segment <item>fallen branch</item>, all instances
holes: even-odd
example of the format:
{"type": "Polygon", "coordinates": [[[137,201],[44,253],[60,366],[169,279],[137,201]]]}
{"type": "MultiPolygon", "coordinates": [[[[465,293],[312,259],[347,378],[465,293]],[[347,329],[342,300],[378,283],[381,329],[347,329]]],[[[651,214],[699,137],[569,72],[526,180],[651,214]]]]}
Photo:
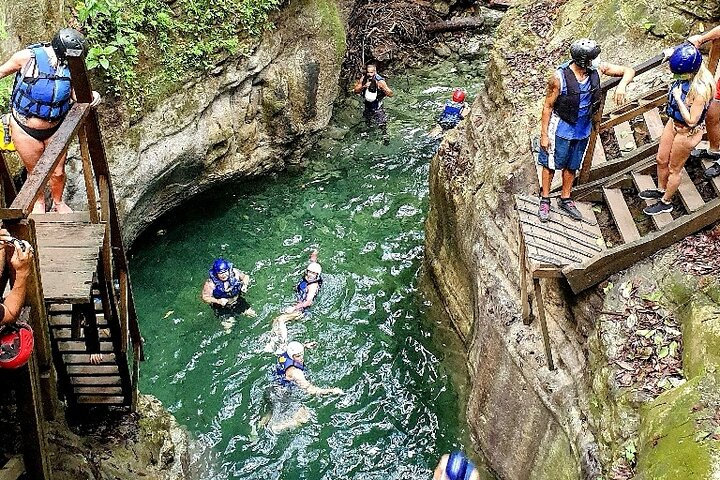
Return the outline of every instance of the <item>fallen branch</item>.
{"type": "Polygon", "coordinates": [[[455,19],[430,23],[425,26],[425,31],[429,33],[435,33],[456,31],[460,30],[478,28],[485,26],[485,18],[457,18],[455,19]]]}

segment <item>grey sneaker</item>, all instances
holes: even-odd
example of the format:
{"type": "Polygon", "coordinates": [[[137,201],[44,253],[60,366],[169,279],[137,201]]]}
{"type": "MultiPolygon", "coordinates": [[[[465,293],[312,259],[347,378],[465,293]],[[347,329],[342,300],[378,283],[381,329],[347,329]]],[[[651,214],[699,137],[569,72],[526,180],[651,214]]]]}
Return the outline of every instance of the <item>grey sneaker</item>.
{"type": "Polygon", "coordinates": [[[538,213],[539,219],[540,217],[541,222],[547,222],[549,218],[550,210],[550,198],[541,198],[538,213]]]}
{"type": "Polygon", "coordinates": [[[657,189],[649,189],[651,190],[646,190],[639,192],[638,196],[643,199],[647,200],[658,199],[662,198],[664,196],[664,192],[657,189]]]}
{"type": "Polygon", "coordinates": [[[711,166],[707,168],[704,172],[705,177],[709,178],[713,178],[719,175],[720,175],[720,160],[714,162],[711,166]]]}
{"type": "Polygon", "coordinates": [[[567,199],[560,199],[559,205],[561,209],[567,213],[570,217],[576,220],[581,220],[583,219],[582,215],[576,206],[574,201],[569,198],[567,199]]]}
{"type": "Polygon", "coordinates": [[[648,206],[643,209],[644,213],[651,216],[658,215],[664,213],[669,213],[673,211],[673,207],[672,203],[666,203],[660,200],[656,203],[648,206]]]}
{"type": "Polygon", "coordinates": [[[693,149],[690,155],[691,157],[700,158],[700,159],[705,158],[717,161],[720,160],[720,152],[712,151],[708,149],[693,149]]]}

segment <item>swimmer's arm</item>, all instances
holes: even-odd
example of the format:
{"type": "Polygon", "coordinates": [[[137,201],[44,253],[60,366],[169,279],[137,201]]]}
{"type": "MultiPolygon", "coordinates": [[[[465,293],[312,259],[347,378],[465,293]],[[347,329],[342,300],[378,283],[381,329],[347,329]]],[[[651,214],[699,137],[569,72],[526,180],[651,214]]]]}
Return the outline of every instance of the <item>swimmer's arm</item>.
{"type": "Polygon", "coordinates": [[[309,394],[313,395],[336,394],[340,394],[344,393],[340,388],[320,388],[310,383],[306,378],[303,372],[297,369],[293,369],[289,374],[291,380],[302,389],[309,394]]]}
{"type": "Polygon", "coordinates": [[[318,286],[316,282],[308,286],[308,292],[307,296],[305,300],[297,303],[294,307],[294,310],[301,311],[305,308],[312,306],[313,303],[318,291],[318,286]]]}
{"type": "Polygon", "coordinates": [[[447,463],[449,458],[449,454],[444,454],[441,458],[434,472],[433,480],[443,480],[444,472],[447,466],[447,463]]]}
{"type": "Polygon", "coordinates": [[[17,72],[29,61],[32,56],[32,52],[28,49],[24,49],[12,55],[9,60],[0,66],[0,78],[3,78],[9,75],[17,72]]]}
{"type": "Polygon", "coordinates": [[[365,88],[365,85],[363,85],[363,81],[365,77],[364,76],[357,80],[357,81],[353,89],[353,91],[356,95],[357,94],[361,93],[362,89],[365,88]]]}
{"type": "Polygon", "coordinates": [[[243,272],[237,269],[234,269],[234,271],[240,281],[243,283],[242,292],[246,292],[251,281],[250,276],[243,272]]]}
{"type": "Polygon", "coordinates": [[[383,80],[377,82],[378,87],[383,90],[387,97],[391,97],[395,94],[394,93],[387,84],[387,83],[383,80]]]}
{"type": "Polygon", "coordinates": [[[212,282],[209,280],[204,283],[202,292],[201,297],[202,301],[208,304],[217,304],[223,306],[220,300],[215,298],[212,293],[214,286],[212,282]]]}
{"type": "Polygon", "coordinates": [[[622,77],[622,78],[615,91],[614,98],[616,105],[621,105],[625,103],[626,99],[626,87],[633,79],[636,73],[634,69],[630,67],[602,62],[598,69],[602,74],[615,77],[622,77]]]}

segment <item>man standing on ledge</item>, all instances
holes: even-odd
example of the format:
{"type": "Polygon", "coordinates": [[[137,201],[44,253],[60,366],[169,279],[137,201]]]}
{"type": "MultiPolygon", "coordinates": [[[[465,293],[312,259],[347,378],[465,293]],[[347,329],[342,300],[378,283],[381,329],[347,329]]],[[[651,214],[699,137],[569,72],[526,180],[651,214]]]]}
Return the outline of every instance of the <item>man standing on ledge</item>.
{"type": "Polygon", "coordinates": [[[593,116],[599,110],[601,102],[600,74],[622,78],[616,89],[614,99],[617,105],[624,104],[627,84],[633,79],[635,72],[632,68],[606,63],[601,63],[596,60],[601,50],[595,41],[588,39],[581,39],[574,42],[570,48],[572,60],[560,65],[549,79],[541,120],[540,150],[537,162],[543,167],[542,176],[541,198],[538,215],[542,222],[548,221],[550,210],[550,186],[556,170],[562,170],[562,189],[559,207],[574,219],[581,220],[582,216],[571,197],[571,191],[577,170],[581,167],[582,160],[590,137],[593,116]]]}

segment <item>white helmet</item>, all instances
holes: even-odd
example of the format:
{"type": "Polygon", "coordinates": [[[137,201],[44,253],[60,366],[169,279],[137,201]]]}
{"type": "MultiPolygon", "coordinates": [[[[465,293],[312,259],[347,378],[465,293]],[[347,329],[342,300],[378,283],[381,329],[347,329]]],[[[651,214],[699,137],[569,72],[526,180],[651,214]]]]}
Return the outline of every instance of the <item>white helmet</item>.
{"type": "Polygon", "coordinates": [[[319,263],[315,262],[310,262],[307,267],[307,271],[315,273],[318,275],[320,275],[322,271],[321,265],[319,263]]]}
{"type": "Polygon", "coordinates": [[[304,348],[303,344],[300,343],[295,341],[292,341],[288,343],[286,351],[287,353],[291,358],[296,355],[303,354],[304,352],[304,348]]]}

